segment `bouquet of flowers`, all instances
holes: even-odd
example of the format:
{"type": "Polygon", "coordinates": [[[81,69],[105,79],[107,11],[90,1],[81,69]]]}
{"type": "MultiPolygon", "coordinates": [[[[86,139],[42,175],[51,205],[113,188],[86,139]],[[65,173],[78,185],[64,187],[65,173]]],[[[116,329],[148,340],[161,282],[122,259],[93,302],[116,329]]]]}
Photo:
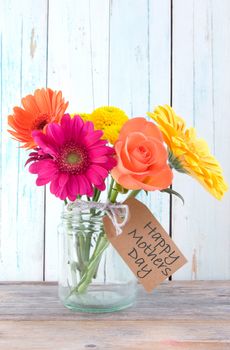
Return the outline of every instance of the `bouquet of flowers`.
{"type": "MultiPolygon", "coordinates": [[[[191,176],[198,181],[217,199],[221,199],[227,188],[220,165],[210,152],[207,144],[203,139],[199,139],[194,128],[187,128],[184,120],[168,105],[159,106],[152,112],[147,113],[148,117],[129,118],[121,109],[109,106],[97,108],[90,114],[83,113],[71,114],[65,114],[68,106],[61,93],[47,89],[37,89],[33,95],[28,95],[22,99],[22,107],[14,107],[13,112],[8,118],[10,128],[9,132],[26,150],[30,150],[26,164],[30,173],[37,175],[36,186],[50,185],[50,192],[65,202],[67,207],[78,201],[83,201],[91,204],[90,209],[95,211],[99,207],[91,203],[100,203],[101,193],[107,189],[107,203],[116,203],[119,192],[127,197],[135,196],[141,191],[159,191],[180,195],[171,188],[174,170],[191,176]]],[[[72,264],[72,270],[80,271],[80,281],[70,290],[70,294],[85,292],[96,274],[101,255],[109,244],[106,234],[102,232],[97,238],[94,250],[90,255],[92,244],[91,238],[81,235],[77,251],[78,263],[72,264]]]]}

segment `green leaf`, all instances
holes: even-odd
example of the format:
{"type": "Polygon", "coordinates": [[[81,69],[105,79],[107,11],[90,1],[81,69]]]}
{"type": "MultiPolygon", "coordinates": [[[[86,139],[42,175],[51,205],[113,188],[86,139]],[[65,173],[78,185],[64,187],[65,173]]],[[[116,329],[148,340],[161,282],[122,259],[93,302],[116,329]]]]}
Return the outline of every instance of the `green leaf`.
{"type": "Polygon", "coordinates": [[[184,199],[183,196],[176,191],[170,188],[166,188],[168,189],[161,190],[161,192],[165,192],[171,195],[174,195],[181,199],[181,200],[184,206],[185,201],[184,203],[184,199]]]}

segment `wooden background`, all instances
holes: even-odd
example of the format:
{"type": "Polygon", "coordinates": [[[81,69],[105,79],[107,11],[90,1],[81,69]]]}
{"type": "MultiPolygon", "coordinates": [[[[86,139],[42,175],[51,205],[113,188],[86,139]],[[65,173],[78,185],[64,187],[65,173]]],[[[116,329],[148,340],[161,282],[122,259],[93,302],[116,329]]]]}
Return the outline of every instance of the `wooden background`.
{"type": "MultiPolygon", "coordinates": [[[[20,105],[20,99],[37,88],[46,86],[62,90],[66,99],[70,101],[70,111],[89,112],[95,107],[103,105],[116,105],[123,109],[131,116],[141,116],[158,104],[172,103],[178,114],[185,118],[189,126],[196,126],[199,136],[203,136],[209,143],[212,151],[223,165],[227,181],[230,181],[230,0],[35,0],[0,0],[0,23],[1,27],[0,50],[0,96],[1,100],[0,175],[0,280],[56,280],[56,227],[59,222],[61,203],[42,188],[35,188],[35,179],[24,167],[26,152],[18,148],[16,142],[12,141],[7,133],[7,116],[15,105],[20,105]]],[[[146,201],[152,208],[167,230],[171,230],[173,238],[188,259],[188,264],[174,275],[172,279],[230,279],[230,196],[228,192],[222,202],[215,200],[192,179],[184,175],[177,175],[173,186],[185,197],[185,206],[174,197],[171,204],[167,194],[161,196],[157,194],[151,195],[146,201]]]]}

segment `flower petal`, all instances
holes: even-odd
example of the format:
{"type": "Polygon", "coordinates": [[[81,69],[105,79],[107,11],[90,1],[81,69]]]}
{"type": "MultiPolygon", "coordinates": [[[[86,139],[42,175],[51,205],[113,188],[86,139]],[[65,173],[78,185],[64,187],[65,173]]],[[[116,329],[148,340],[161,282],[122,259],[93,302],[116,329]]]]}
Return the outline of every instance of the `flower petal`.
{"type": "Polygon", "coordinates": [[[58,151],[57,148],[56,144],[46,135],[39,131],[33,131],[32,135],[37,145],[40,146],[44,153],[50,154],[51,155],[56,156],[58,151]]]}

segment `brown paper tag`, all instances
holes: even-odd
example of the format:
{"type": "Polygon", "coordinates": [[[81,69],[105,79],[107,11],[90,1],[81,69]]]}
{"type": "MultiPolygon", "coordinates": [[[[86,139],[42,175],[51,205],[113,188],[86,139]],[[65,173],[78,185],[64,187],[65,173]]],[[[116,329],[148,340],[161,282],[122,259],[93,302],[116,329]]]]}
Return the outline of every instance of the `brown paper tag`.
{"type": "Polygon", "coordinates": [[[113,225],[110,219],[106,216],[103,218],[105,231],[111,243],[131,269],[145,289],[149,292],[164,280],[170,276],[187,262],[186,259],[166,232],[147,207],[135,198],[130,198],[123,203],[129,206],[129,218],[121,234],[117,236],[113,225]]]}

